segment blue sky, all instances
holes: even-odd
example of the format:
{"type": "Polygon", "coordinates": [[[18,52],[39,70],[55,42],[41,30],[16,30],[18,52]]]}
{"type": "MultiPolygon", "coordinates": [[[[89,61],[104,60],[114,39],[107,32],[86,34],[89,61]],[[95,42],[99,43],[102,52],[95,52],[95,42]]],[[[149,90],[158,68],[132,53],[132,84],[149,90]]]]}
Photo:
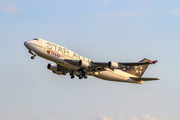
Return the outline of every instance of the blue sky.
{"type": "Polygon", "coordinates": [[[1,51],[0,68],[0,120],[94,120],[176,120],[180,119],[180,104],[179,87],[180,81],[178,76],[180,63],[179,50],[180,40],[180,1],[176,0],[111,0],[93,0],[89,1],[75,0],[77,1],[69,0],[0,0],[0,45],[1,51]],[[156,81],[146,82],[142,85],[104,81],[90,76],[87,80],[72,79],[68,76],[59,76],[54,74],[46,68],[47,64],[52,62],[39,57],[34,60],[31,60],[27,50],[23,45],[24,41],[32,39],[38,37],[53,42],[70,49],[84,56],[97,61],[132,62],[147,58],[160,61],[155,65],[151,65],[143,76],[148,77],[157,77],[162,80],[156,81]]]}

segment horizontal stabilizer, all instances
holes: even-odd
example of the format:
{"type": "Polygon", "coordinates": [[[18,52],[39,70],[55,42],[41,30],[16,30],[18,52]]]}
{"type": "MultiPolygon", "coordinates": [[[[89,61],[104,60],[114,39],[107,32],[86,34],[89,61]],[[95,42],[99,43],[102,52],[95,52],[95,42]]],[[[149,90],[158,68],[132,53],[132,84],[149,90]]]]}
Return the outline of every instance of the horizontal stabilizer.
{"type": "Polygon", "coordinates": [[[142,78],[144,77],[139,78],[133,77],[129,77],[132,79],[138,81],[147,81],[156,80],[160,80],[157,78],[142,78]]]}

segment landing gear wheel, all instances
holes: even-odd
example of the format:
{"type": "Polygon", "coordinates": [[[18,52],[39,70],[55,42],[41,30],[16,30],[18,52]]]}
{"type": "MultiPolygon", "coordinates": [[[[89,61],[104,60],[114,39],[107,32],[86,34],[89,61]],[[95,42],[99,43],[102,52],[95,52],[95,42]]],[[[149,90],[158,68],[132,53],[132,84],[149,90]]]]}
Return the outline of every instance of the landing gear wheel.
{"type": "Polygon", "coordinates": [[[72,79],[76,76],[72,75],[74,76],[71,76],[71,80],[72,79]]]}
{"type": "Polygon", "coordinates": [[[35,56],[31,56],[31,59],[35,59],[35,56]]]}
{"type": "Polygon", "coordinates": [[[89,76],[84,76],[84,79],[87,79],[88,77],[89,76]]]}
{"type": "Polygon", "coordinates": [[[82,79],[82,76],[79,76],[79,79],[82,79]]]}

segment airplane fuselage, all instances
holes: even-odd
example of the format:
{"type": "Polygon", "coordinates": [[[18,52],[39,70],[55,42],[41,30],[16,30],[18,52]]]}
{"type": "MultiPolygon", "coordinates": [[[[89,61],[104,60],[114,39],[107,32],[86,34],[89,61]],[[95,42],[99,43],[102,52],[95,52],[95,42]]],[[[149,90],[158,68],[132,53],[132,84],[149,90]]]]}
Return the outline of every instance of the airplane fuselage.
{"type": "MultiPolygon", "coordinates": [[[[86,62],[90,64],[94,60],[89,59],[78,54],[66,48],[48,41],[41,39],[34,39],[36,40],[32,40],[24,42],[24,45],[32,52],[31,54],[37,55],[41,57],[49,60],[54,62],[58,65],[63,67],[71,71],[75,71],[81,68],[80,66],[74,65],[69,63],[65,61],[65,59],[74,60],[81,60],[86,62]]],[[[87,75],[89,75],[102,79],[111,81],[126,82],[135,83],[139,83],[141,84],[145,81],[136,81],[130,78],[131,77],[138,77],[118,69],[114,69],[105,68],[105,70],[101,71],[91,72],[87,72],[87,75]]]]}

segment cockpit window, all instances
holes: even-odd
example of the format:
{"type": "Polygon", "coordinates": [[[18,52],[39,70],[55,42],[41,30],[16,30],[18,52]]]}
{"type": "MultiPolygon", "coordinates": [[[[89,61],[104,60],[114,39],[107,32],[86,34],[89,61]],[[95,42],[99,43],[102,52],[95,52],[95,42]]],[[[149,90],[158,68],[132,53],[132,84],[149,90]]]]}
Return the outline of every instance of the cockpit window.
{"type": "Polygon", "coordinates": [[[35,40],[39,41],[39,39],[37,38],[32,39],[35,40]]]}

